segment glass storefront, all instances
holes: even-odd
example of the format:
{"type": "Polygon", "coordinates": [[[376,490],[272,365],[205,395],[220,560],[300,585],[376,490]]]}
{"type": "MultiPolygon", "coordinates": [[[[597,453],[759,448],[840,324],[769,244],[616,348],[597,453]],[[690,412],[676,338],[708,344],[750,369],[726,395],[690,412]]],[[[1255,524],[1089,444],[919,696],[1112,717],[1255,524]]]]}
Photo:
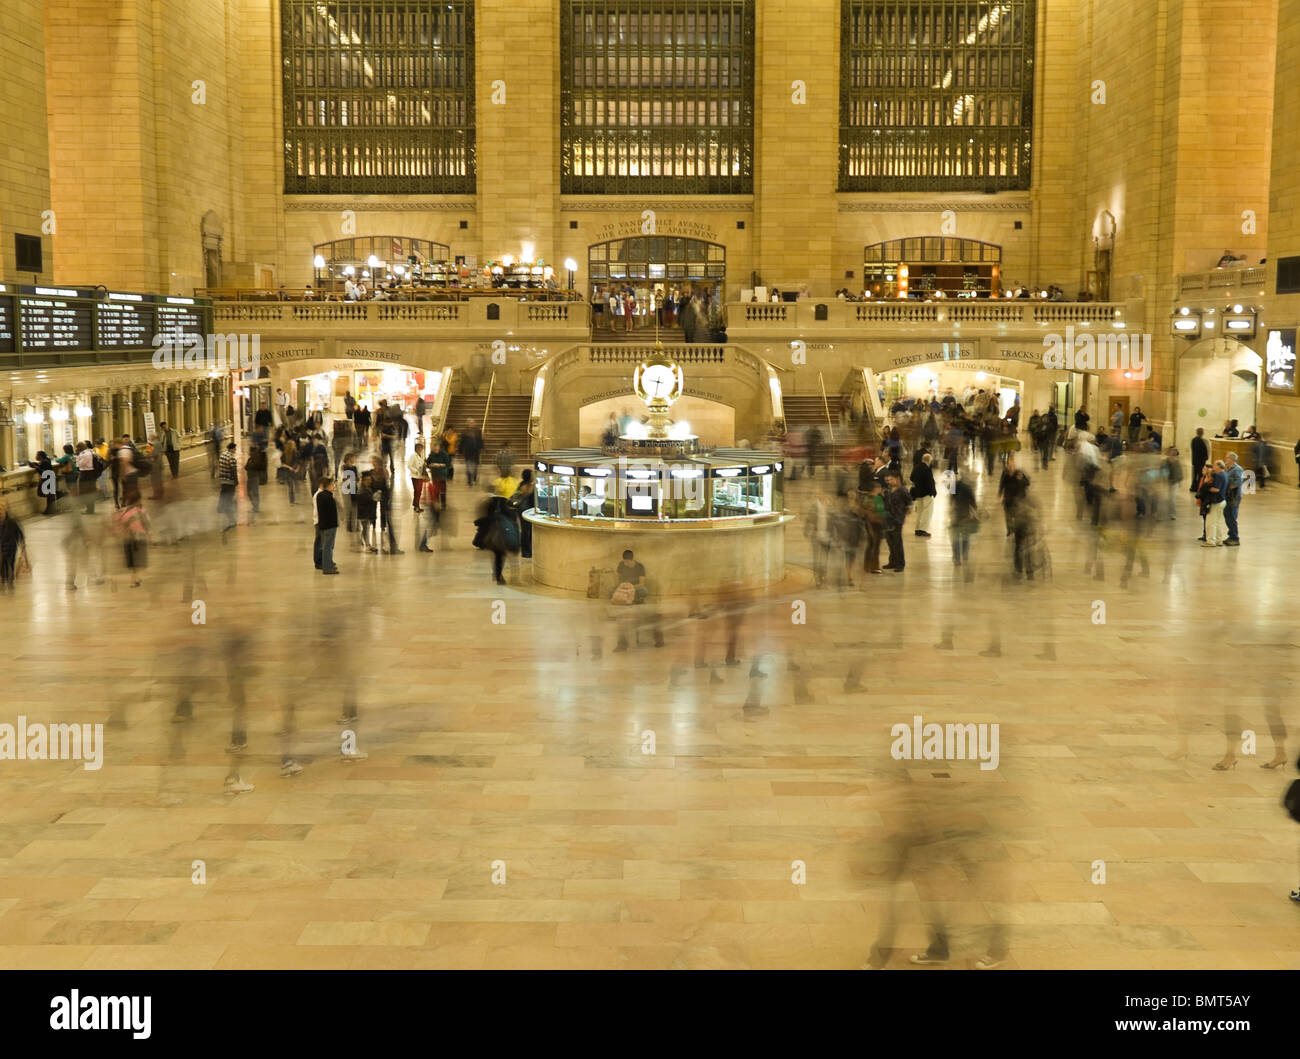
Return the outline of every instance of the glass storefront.
{"type": "Polygon", "coordinates": [[[540,454],[535,462],[537,512],[560,519],[636,519],[701,520],[759,516],[783,512],[783,463],[769,454],[745,450],[716,450],[708,455],[665,460],[602,456],[599,449],[540,454]]]}

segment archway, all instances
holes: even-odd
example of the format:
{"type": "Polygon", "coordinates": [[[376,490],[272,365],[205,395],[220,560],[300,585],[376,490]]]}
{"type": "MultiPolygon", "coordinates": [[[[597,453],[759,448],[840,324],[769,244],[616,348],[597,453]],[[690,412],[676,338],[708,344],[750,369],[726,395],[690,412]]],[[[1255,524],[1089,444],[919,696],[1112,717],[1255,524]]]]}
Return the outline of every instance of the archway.
{"type": "Polygon", "coordinates": [[[1217,433],[1228,419],[1238,419],[1243,429],[1255,422],[1259,387],[1264,365],[1263,358],[1251,348],[1233,339],[1217,337],[1202,339],[1189,345],[1179,358],[1178,387],[1176,398],[1176,434],[1181,448],[1185,448],[1197,427],[1204,427],[1208,436],[1217,433]]]}
{"type": "Polygon", "coordinates": [[[1000,282],[1001,246],[976,240],[937,236],[924,236],[885,241],[864,247],[863,284],[876,297],[896,297],[905,284],[909,294],[922,296],[940,291],[947,297],[988,297],[997,290],[1000,282]]]}
{"type": "Polygon", "coordinates": [[[459,283],[459,271],[451,260],[449,245],[431,240],[397,235],[374,235],[340,239],[314,245],[313,254],[315,285],[330,290],[344,285],[347,279],[363,280],[372,286],[394,280],[429,286],[459,283]]]}
{"type": "MultiPolygon", "coordinates": [[[[686,422],[690,424],[690,432],[700,437],[703,444],[713,447],[729,447],[736,444],[736,410],[729,405],[688,394],[681,397],[672,407],[673,422],[686,422]]],[[[604,429],[610,415],[618,416],[628,414],[639,416],[646,411],[633,394],[628,393],[591,402],[579,408],[578,429],[580,446],[599,446],[604,429]]]]}
{"type": "Polygon", "coordinates": [[[704,240],[683,237],[648,235],[614,240],[590,245],[588,251],[589,294],[597,311],[592,324],[599,329],[611,329],[613,314],[609,311],[608,300],[611,290],[629,287],[636,293],[636,324],[654,323],[657,318],[661,326],[672,326],[671,309],[665,309],[665,301],[673,294],[704,294],[715,304],[720,301],[726,279],[726,247],[704,240]]]}

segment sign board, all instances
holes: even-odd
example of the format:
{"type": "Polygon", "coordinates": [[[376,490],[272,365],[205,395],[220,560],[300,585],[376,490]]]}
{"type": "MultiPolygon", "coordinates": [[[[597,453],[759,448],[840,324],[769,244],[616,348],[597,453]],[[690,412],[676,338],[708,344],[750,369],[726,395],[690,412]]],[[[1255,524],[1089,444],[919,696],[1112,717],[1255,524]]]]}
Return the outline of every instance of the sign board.
{"type": "Polygon", "coordinates": [[[146,440],[151,442],[157,437],[157,431],[155,414],[151,411],[144,413],[145,433],[146,440]]]}

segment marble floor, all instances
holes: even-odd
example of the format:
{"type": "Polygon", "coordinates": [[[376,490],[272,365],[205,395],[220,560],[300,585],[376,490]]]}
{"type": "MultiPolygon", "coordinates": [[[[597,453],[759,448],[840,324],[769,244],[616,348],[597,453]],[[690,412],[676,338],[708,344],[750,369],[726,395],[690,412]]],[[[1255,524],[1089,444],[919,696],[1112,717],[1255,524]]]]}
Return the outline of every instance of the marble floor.
{"type": "MultiPolygon", "coordinates": [[[[1201,549],[1191,498],[1179,492],[1175,519],[1147,519],[1131,577],[1124,577],[1127,526],[1108,527],[1100,552],[1087,520],[1077,521],[1064,458],[1030,474],[1051,555],[1051,580],[1015,581],[993,482],[976,473],[987,517],[967,568],[953,568],[943,495],[927,541],[906,530],[907,571],[813,588],[801,519],[787,530],[791,577],[778,592],[692,617],[681,604],[652,608],[665,644],[635,626],[619,652],[620,620],[607,604],[537,589],[520,563],[506,587],[492,585],[487,557],[470,547],[473,494],[457,476],[449,524],[433,555],[416,552],[409,506],[398,529],[403,555],[358,554],[341,544],[339,578],[313,574],[310,511],[266,487],[261,520],[222,536],[208,528],[215,504],[205,480],[181,479],[188,498],[154,514],[160,537],[189,524],[184,541],[154,546],[142,588],[131,588],[114,546],[96,542],[106,516],[26,521],[33,572],[0,601],[0,633],[7,655],[0,724],[103,724],[102,768],[74,760],[0,760],[0,967],[38,968],[858,968],[869,961],[905,968],[943,922],[952,968],[972,968],[989,951],[1010,968],[1298,968],[1300,908],[1286,896],[1297,883],[1297,827],[1280,806],[1300,740],[1285,744],[1288,766],[1265,770],[1281,725],[1292,725],[1299,568],[1290,552],[1300,491],[1275,487],[1244,500],[1240,548],[1201,549]],[[895,759],[896,725],[908,728],[921,723],[999,725],[997,768],[969,760],[895,759]],[[232,723],[243,717],[247,750],[230,752],[232,723]],[[1237,765],[1221,772],[1227,728],[1237,765]],[[227,793],[234,776],[253,790],[227,793]],[[281,776],[286,756],[303,771],[281,776]]],[[[790,509],[803,512],[813,488],[805,478],[788,487],[790,509]]]]}

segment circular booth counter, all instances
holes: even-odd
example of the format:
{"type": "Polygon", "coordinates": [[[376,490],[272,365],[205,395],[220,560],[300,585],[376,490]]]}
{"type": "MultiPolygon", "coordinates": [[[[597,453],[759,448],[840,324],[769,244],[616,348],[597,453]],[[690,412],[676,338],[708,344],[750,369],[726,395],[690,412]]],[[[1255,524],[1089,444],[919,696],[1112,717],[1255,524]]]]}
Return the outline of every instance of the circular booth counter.
{"type": "Polygon", "coordinates": [[[625,549],[633,550],[635,560],[646,568],[645,583],[651,598],[684,596],[725,587],[757,588],[780,582],[785,576],[784,546],[785,526],[794,516],[777,513],[751,517],[687,521],[647,521],[608,519],[581,519],[563,520],[529,511],[523,516],[532,524],[533,542],[532,574],[535,581],[547,586],[590,595],[595,574],[599,587],[595,590],[605,599],[613,590],[613,575],[625,549]]]}
{"type": "Polygon", "coordinates": [[[737,449],[696,450],[693,443],[659,440],[644,445],[620,444],[618,453],[599,449],[558,450],[536,454],[536,507],[524,514],[532,529],[532,572],[536,583],[605,599],[613,592],[615,571],[627,549],[645,569],[645,584],[651,598],[682,596],[720,588],[760,588],[783,581],[785,524],[794,518],[783,510],[783,466],[779,453],[737,449]]]}

